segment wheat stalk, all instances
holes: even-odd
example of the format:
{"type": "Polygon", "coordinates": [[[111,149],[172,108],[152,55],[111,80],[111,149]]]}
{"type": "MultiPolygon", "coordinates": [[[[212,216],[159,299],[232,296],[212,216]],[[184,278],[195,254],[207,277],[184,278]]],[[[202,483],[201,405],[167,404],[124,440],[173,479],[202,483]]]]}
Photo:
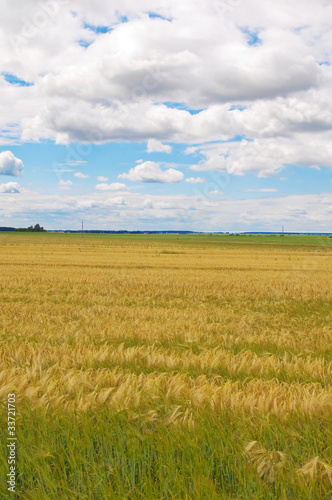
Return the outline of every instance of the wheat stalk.
{"type": "Polygon", "coordinates": [[[246,446],[244,454],[255,467],[260,478],[270,484],[274,483],[277,479],[281,471],[284,466],[286,459],[286,454],[280,451],[273,450],[269,451],[264,448],[256,441],[252,441],[246,446]]]}

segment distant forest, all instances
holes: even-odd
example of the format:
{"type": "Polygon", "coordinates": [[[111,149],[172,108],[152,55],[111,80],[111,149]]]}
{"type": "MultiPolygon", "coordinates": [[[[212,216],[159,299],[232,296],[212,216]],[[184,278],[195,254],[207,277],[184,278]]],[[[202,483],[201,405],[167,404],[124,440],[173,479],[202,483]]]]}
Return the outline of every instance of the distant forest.
{"type": "Polygon", "coordinates": [[[45,229],[41,226],[38,224],[34,225],[36,226],[30,226],[27,228],[16,228],[15,231],[26,232],[46,232],[46,229],[45,229]]]}

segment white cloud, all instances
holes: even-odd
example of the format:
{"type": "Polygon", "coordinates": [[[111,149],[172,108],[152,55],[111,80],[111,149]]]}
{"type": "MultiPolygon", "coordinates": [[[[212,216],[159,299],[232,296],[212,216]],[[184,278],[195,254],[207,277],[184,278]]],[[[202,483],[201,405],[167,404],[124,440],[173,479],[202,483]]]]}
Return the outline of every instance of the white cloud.
{"type": "Polygon", "coordinates": [[[0,185],[0,193],[19,193],[21,192],[21,188],[19,184],[15,182],[7,182],[9,183],[1,184],[0,185]]]}
{"type": "Polygon", "coordinates": [[[51,4],[4,0],[6,13],[1,20],[0,42],[3,70],[35,84],[30,87],[12,86],[1,77],[0,84],[3,98],[0,107],[0,124],[17,123],[8,136],[21,130],[25,139],[52,138],[62,142],[77,140],[97,142],[120,139],[156,141],[155,145],[149,142],[151,148],[171,148],[161,142],[168,141],[195,143],[243,133],[246,128],[252,130],[250,137],[299,130],[331,126],[330,67],[319,62],[331,63],[331,34],[329,22],[332,6],[324,0],[318,0],[313,3],[294,0],[291,4],[285,0],[265,8],[256,0],[244,2],[238,7],[227,2],[185,0],[179,4],[172,0],[145,0],[136,4],[131,0],[109,2],[105,0],[63,3],[54,2],[53,14],[47,11],[51,4]],[[248,46],[248,37],[240,28],[245,26],[253,33],[258,27],[262,45],[248,46]],[[84,29],[84,23],[109,25],[113,31],[99,35],[90,29],[84,29]],[[173,20],[152,19],[146,14],[151,10],[173,20]],[[245,104],[249,109],[228,111],[232,104],[245,104]],[[179,109],[169,109],[164,102],[180,103],[179,109]],[[190,115],[188,108],[205,109],[198,115],[190,115]],[[92,44],[87,48],[78,45],[79,39],[92,44]],[[121,16],[127,16],[128,22],[120,23],[121,16]],[[223,13],[220,7],[227,5],[223,13]]]}
{"type": "Polygon", "coordinates": [[[171,146],[162,144],[163,143],[155,139],[149,139],[148,143],[147,144],[147,151],[148,153],[159,152],[164,152],[169,154],[172,152],[172,148],[171,146]]]}
{"type": "Polygon", "coordinates": [[[123,178],[128,179],[133,181],[148,182],[170,183],[174,183],[179,182],[183,179],[184,175],[183,173],[179,171],[172,168],[162,171],[158,163],[147,161],[142,163],[131,169],[128,173],[120,174],[118,178],[123,178]]]}
{"type": "Polygon", "coordinates": [[[245,140],[197,147],[196,150],[205,157],[197,164],[190,166],[193,171],[224,171],[230,174],[243,175],[248,172],[256,172],[262,177],[273,175],[282,170],[285,165],[291,164],[306,167],[316,167],[317,165],[332,166],[332,143],[329,134],[320,133],[322,134],[312,136],[310,134],[301,136],[297,135],[290,138],[286,137],[272,138],[260,138],[253,140],[245,140]]]}
{"type": "Polygon", "coordinates": [[[191,178],[187,178],[186,177],[185,182],[194,184],[197,183],[206,183],[206,180],[202,178],[198,177],[194,178],[196,177],[189,177],[191,178]]]}
{"type": "Polygon", "coordinates": [[[80,172],[77,172],[73,175],[76,177],[81,179],[85,179],[89,177],[89,176],[84,174],[80,172]]]}
{"type": "Polygon", "coordinates": [[[125,206],[127,205],[126,201],[124,197],[116,197],[114,198],[108,199],[104,201],[104,206],[109,207],[115,206],[118,205],[125,206]]]}
{"type": "MultiPolygon", "coordinates": [[[[330,23],[332,6],[330,1],[282,0],[264,5],[258,0],[246,2],[183,0],[143,0],[139,2],[114,0],[111,4],[107,0],[35,3],[31,0],[4,1],[0,23],[0,53],[3,73],[10,73],[34,85],[28,87],[10,84],[2,74],[0,80],[1,101],[0,106],[0,144],[9,144],[17,139],[30,140],[49,139],[65,144],[74,141],[93,143],[121,140],[148,141],[148,151],[171,152],[171,147],[164,142],[202,144],[201,149],[193,148],[207,157],[199,166],[204,170],[225,170],[231,173],[257,172],[261,175],[274,175],[290,160],[299,166],[332,165],[332,94],[330,90],[332,79],[331,34],[330,23]],[[204,143],[230,139],[235,136],[242,136],[253,141],[245,152],[239,145],[222,147],[208,153],[204,143]],[[84,29],[85,23],[92,25],[106,25],[113,29],[107,33],[98,35],[91,29],[84,29]],[[260,45],[248,45],[249,36],[241,28],[246,27],[248,32],[259,31],[260,45]],[[156,12],[171,21],[149,18],[150,11],[156,12]],[[120,22],[125,15],[128,22],[120,22]],[[191,115],[192,110],[203,110],[191,115]]],[[[86,161],[75,158],[67,164],[78,165],[86,161]]]]}
{"type": "Polygon", "coordinates": [[[110,184],[102,183],[95,186],[96,189],[102,191],[124,191],[128,190],[128,188],[125,184],[121,183],[112,183],[110,184]]]}
{"type": "Polygon", "coordinates": [[[59,184],[58,185],[59,189],[64,189],[66,190],[71,188],[69,187],[71,187],[73,183],[69,180],[68,181],[60,180],[59,184]]]}
{"type": "Polygon", "coordinates": [[[98,176],[97,179],[99,182],[107,182],[108,180],[108,178],[103,176],[98,176]]]}
{"type": "Polygon", "coordinates": [[[145,199],[143,203],[143,207],[147,209],[152,209],[154,208],[154,204],[152,200],[149,198],[147,199],[145,199]]]}
{"type": "Polygon", "coordinates": [[[83,195],[75,195],[69,192],[64,197],[62,193],[48,194],[40,193],[37,197],[35,192],[23,190],[19,196],[13,195],[0,196],[0,218],[10,219],[10,225],[19,225],[24,218],[38,217],[43,216],[43,220],[52,220],[51,224],[42,224],[50,228],[79,228],[83,216],[87,226],[91,223],[95,227],[98,219],[98,228],[137,229],[154,229],[157,223],[159,229],[184,229],[202,231],[244,231],[248,230],[281,231],[281,225],[285,225],[286,231],[318,231],[328,232],[330,227],[332,206],[332,194],[329,192],[317,194],[266,197],[251,199],[229,199],[227,190],[223,196],[216,196],[210,193],[199,193],[191,196],[181,195],[148,195],[141,193],[125,192],[120,195],[102,191],[83,195]]]}
{"type": "Polygon", "coordinates": [[[0,175],[17,176],[22,175],[24,167],[22,160],[18,159],[14,155],[11,151],[4,151],[0,153],[0,175]]]}

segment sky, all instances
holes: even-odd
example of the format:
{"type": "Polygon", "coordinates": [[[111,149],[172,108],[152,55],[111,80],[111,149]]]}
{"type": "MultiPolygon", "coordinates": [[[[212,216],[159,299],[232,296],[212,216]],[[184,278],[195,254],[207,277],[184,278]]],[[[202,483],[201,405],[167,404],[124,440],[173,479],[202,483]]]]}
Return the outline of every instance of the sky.
{"type": "Polygon", "coordinates": [[[14,0],[0,0],[0,226],[26,227],[38,223],[48,229],[79,229],[83,220],[85,229],[132,230],[253,231],[276,231],[313,232],[332,232],[332,22],[332,0],[265,0],[139,0],[14,0]]]}

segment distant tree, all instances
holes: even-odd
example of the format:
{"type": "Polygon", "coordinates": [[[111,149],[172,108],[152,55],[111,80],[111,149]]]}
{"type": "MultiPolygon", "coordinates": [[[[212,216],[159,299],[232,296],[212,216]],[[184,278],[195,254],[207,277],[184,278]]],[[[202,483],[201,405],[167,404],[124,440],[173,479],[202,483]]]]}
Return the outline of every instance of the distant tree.
{"type": "Polygon", "coordinates": [[[15,229],[16,231],[25,232],[46,232],[46,231],[43,227],[38,224],[35,224],[35,226],[32,226],[32,225],[27,228],[19,228],[15,229]]]}

